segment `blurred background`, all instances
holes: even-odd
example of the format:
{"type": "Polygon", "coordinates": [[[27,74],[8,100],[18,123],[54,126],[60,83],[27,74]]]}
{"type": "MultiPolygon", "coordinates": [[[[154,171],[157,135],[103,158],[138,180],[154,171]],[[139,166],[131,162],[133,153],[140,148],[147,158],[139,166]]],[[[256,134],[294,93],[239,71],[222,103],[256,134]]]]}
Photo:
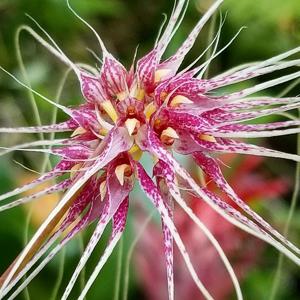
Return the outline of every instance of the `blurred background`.
{"type": "MultiPolygon", "coordinates": [[[[27,33],[21,32],[18,39],[16,33],[22,24],[37,27],[25,14],[32,16],[54,39],[72,61],[97,65],[100,52],[95,36],[68,10],[64,0],[0,0],[0,65],[22,78],[21,68],[16,57],[17,49],[20,49],[31,85],[37,90],[51,99],[55,98],[59,84],[65,72],[65,66],[31,38],[27,33]]],[[[241,0],[225,0],[221,10],[223,16],[228,13],[221,35],[220,47],[224,46],[242,26],[246,27],[232,45],[213,62],[209,71],[209,77],[243,63],[264,59],[300,45],[300,0],[241,0]]],[[[71,0],[72,5],[96,30],[105,42],[108,48],[126,67],[130,67],[137,46],[138,58],[152,48],[163,18],[163,13],[171,14],[173,0],[71,0]]],[[[268,160],[227,156],[222,158],[231,168],[224,167],[225,175],[239,195],[282,232],[287,218],[294,187],[295,164],[281,160],[268,160]]],[[[195,199],[189,199],[196,212],[204,218],[228,255],[240,279],[245,299],[269,299],[278,259],[278,252],[233,228],[203,205],[194,204],[195,199]]],[[[127,299],[167,299],[161,231],[156,215],[145,229],[134,250],[130,265],[130,274],[127,299]]],[[[32,205],[11,209],[0,214],[0,274],[6,269],[22,249],[25,243],[59,199],[58,195],[38,200],[32,205]]],[[[217,300],[235,299],[234,292],[229,280],[213,249],[181,212],[177,212],[176,219],[179,230],[185,240],[197,270],[209,289],[213,291],[217,300]]],[[[136,190],[124,238],[124,250],[122,259],[121,286],[120,298],[116,298],[117,252],[113,254],[89,293],[87,299],[124,299],[124,274],[128,260],[127,254],[138,231],[152,211],[143,196],[136,190]]],[[[23,294],[17,299],[60,299],[61,292],[69,279],[93,227],[70,243],[65,252],[52,261],[30,285],[27,294],[23,294]],[[59,288],[55,291],[55,286],[59,281],[59,288]]],[[[28,92],[2,72],[0,76],[0,127],[36,125],[28,92]]],[[[44,157],[38,154],[16,152],[0,157],[0,192],[3,193],[38,176],[30,170],[40,171],[44,157]]],[[[276,299],[300,299],[300,279],[299,268],[285,259],[276,299]]],[[[210,6],[212,0],[191,0],[183,23],[167,51],[167,55],[173,53],[187,35],[203,12],[210,6]]],[[[175,252],[176,299],[202,299],[187,272],[179,256],[175,252]]],[[[71,106],[83,102],[75,75],[70,75],[62,92],[61,103],[71,106]]],[[[219,14],[214,21],[208,24],[200,35],[198,41],[186,59],[185,65],[194,60],[208,44],[210,33],[218,28],[219,14]]],[[[296,153],[296,136],[257,141],[262,144],[279,150],[296,153]]],[[[37,139],[38,135],[10,135],[0,134],[1,145],[6,147],[37,139]]],[[[294,213],[289,232],[289,239],[300,245],[299,205],[294,213]]],[[[53,118],[53,108],[40,99],[35,98],[43,124],[49,124],[53,118]]],[[[105,238],[97,248],[86,269],[86,274],[90,273],[106,243],[105,238]]],[[[274,96],[281,93],[285,87],[280,86],[263,93],[274,96]]],[[[83,273],[71,299],[75,299],[85,280],[83,273]]],[[[253,85],[263,78],[241,84],[242,86],[253,85]]],[[[299,85],[289,93],[294,96],[299,94],[299,85]]],[[[57,118],[62,121],[65,117],[58,113],[57,118]]],[[[272,78],[277,74],[264,77],[272,78]]]]}

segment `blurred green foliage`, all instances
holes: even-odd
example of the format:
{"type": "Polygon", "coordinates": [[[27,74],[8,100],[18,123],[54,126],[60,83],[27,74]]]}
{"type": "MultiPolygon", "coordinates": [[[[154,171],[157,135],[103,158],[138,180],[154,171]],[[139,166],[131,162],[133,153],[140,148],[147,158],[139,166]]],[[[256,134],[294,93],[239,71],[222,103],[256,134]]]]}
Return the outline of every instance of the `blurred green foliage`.
{"type": "MultiPolygon", "coordinates": [[[[210,71],[215,74],[238,64],[255,60],[260,60],[299,45],[300,37],[300,0],[262,0],[258,1],[248,0],[226,0],[222,8],[222,13],[228,12],[220,44],[225,45],[242,25],[247,27],[230,47],[214,62],[210,71]]],[[[109,48],[128,67],[132,62],[135,50],[138,44],[138,57],[151,49],[163,18],[163,13],[170,14],[173,3],[167,0],[70,0],[73,6],[99,33],[109,48]]],[[[85,62],[94,65],[98,62],[86,48],[92,49],[100,57],[99,48],[95,37],[67,8],[64,0],[0,0],[0,64],[20,76],[20,67],[16,61],[14,38],[17,28],[24,23],[35,27],[32,21],[26,17],[25,12],[36,19],[50,34],[72,60],[85,62]]],[[[58,83],[65,67],[34,41],[24,32],[21,36],[21,48],[30,80],[35,89],[51,98],[55,95],[58,83]]],[[[0,99],[1,103],[0,124],[10,126],[33,125],[31,108],[26,91],[1,72],[0,77],[0,99]]],[[[0,214],[0,273],[6,268],[22,248],[25,217],[23,209],[15,209],[0,214]]],[[[277,253],[271,250],[267,254],[272,256],[250,274],[244,285],[247,299],[267,299],[267,293],[272,281],[272,277],[276,263],[277,253]]],[[[39,167],[41,157],[26,155],[14,154],[0,160],[0,191],[4,192],[17,185],[20,174],[20,167],[11,162],[15,159],[33,168],[39,167]]],[[[89,294],[88,299],[112,299],[116,269],[116,253],[106,266],[89,294]]],[[[172,54],[197,21],[200,15],[210,4],[212,0],[192,0],[183,23],[167,53],[172,54]]],[[[49,291],[53,286],[50,279],[56,278],[58,266],[58,258],[30,285],[31,299],[49,299],[49,291]]],[[[288,263],[283,282],[289,281],[291,286],[283,284],[279,299],[298,299],[295,289],[300,280],[299,271],[288,263]]],[[[78,84],[72,75],[63,93],[62,102],[68,106],[81,101],[78,84]]],[[[68,248],[63,287],[77,263],[79,256],[78,242],[74,241],[68,248]]],[[[210,26],[206,26],[197,43],[186,60],[191,61],[200,54],[207,44],[207,33],[210,26]]],[[[275,164],[270,163],[265,166],[279,175],[283,169],[287,177],[292,178],[293,165],[282,162],[275,164]]],[[[50,122],[49,105],[37,98],[44,124],[50,122]]],[[[1,145],[9,145],[25,141],[23,136],[10,137],[3,135],[0,139],[1,145]]],[[[130,299],[143,299],[142,293],[134,281],[130,281],[130,299]]],[[[287,204],[282,204],[281,214],[273,214],[273,221],[283,223],[287,214],[287,204]]],[[[88,273],[96,262],[105,244],[102,241],[88,265],[88,273]]],[[[125,236],[125,249],[127,249],[134,234],[130,225],[125,236]]],[[[294,149],[295,143],[289,138],[284,142],[286,148],[294,149]]],[[[278,139],[273,146],[282,148],[282,140],[278,139]]],[[[299,229],[299,222],[296,217],[295,228],[299,229]]],[[[88,234],[84,234],[84,241],[88,239],[88,234]]],[[[35,137],[25,137],[29,140],[35,137]]],[[[32,233],[36,228],[31,228],[32,233]]]]}

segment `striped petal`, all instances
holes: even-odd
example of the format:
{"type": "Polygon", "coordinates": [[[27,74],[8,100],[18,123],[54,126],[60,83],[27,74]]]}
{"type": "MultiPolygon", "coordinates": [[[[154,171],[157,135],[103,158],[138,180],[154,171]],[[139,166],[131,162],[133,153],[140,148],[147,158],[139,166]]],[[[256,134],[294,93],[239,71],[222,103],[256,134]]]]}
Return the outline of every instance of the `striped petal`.
{"type": "Polygon", "coordinates": [[[193,211],[186,203],[182,198],[180,191],[175,182],[176,174],[167,164],[160,160],[155,166],[155,176],[159,176],[165,181],[168,188],[171,194],[175,200],[193,221],[205,235],[209,240],[212,244],[216,250],[224,264],[231,278],[236,291],[237,297],[239,299],[243,299],[241,289],[236,275],[222,248],[218,242],[211,233],[204,223],[201,222],[199,218],[195,215],[193,211]]]}
{"type": "Polygon", "coordinates": [[[68,180],[68,179],[61,182],[43,190],[34,194],[13,201],[7,204],[0,206],[0,212],[17,206],[24,204],[37,199],[43,196],[52,194],[57,193],[57,192],[66,190],[71,184],[71,180],[68,180]]]}
{"type": "Polygon", "coordinates": [[[236,222],[233,218],[217,206],[213,199],[210,198],[205,191],[198,186],[198,185],[188,173],[185,169],[182,168],[178,162],[174,159],[170,153],[163,148],[158,139],[152,131],[148,130],[147,138],[148,137],[147,143],[143,144],[145,150],[147,150],[158,157],[172,168],[181,177],[187,182],[197,195],[213,208],[221,215],[226,219],[235,225],[271,244],[295,262],[295,263],[300,264],[300,258],[298,257],[292,252],[287,248],[264,233],[261,236],[260,231],[251,230],[254,228],[250,228],[243,226],[240,221],[236,222]]]}
{"type": "Polygon", "coordinates": [[[198,152],[193,155],[194,158],[197,163],[203,170],[218,186],[222,190],[240,207],[259,224],[263,227],[265,231],[270,233],[278,239],[285,245],[290,248],[297,253],[300,254],[300,250],[285,238],[277,231],[273,228],[262,218],[257,214],[243,201],[239,198],[229,185],[223,176],[219,166],[217,162],[212,158],[202,153],[198,152]]]}
{"type": "Polygon", "coordinates": [[[133,187],[132,182],[128,182],[125,185],[121,186],[114,173],[110,172],[113,174],[108,174],[108,178],[106,183],[107,189],[105,204],[97,225],[95,230],[74,272],[68,284],[62,297],[62,299],[67,299],[82,269],[91,255],[93,251],[100,239],[102,235],[104,230],[110,221],[116,213],[122,202],[127,198],[129,193],[133,187]]]}
{"type": "Polygon", "coordinates": [[[198,22],[187,38],[172,57],[170,57],[167,61],[162,64],[161,68],[169,69],[173,71],[169,73],[172,77],[177,71],[179,67],[184,59],[186,55],[190,50],[194,44],[200,32],[204,26],[211,17],[222,3],[225,0],[218,0],[213,3],[213,4],[198,22]]]}
{"type": "Polygon", "coordinates": [[[79,77],[81,89],[82,94],[84,97],[88,102],[93,104],[100,103],[106,100],[107,98],[99,79],[93,75],[85,72],[80,72],[80,76],[79,77]]]}
{"type": "Polygon", "coordinates": [[[106,57],[105,55],[100,75],[100,81],[104,89],[106,94],[112,99],[116,97],[119,94],[127,91],[127,72],[123,65],[119,62],[111,55],[107,55],[106,57]]]}
{"type": "Polygon", "coordinates": [[[59,124],[50,125],[38,126],[27,127],[7,128],[0,128],[0,133],[38,133],[43,132],[41,133],[61,132],[65,132],[74,130],[77,127],[73,125],[71,121],[67,121],[59,124]]]}
{"type": "Polygon", "coordinates": [[[85,286],[78,299],[81,300],[85,299],[86,294],[94,282],[101,270],[104,265],[107,261],[115,247],[122,235],[125,228],[127,217],[128,208],[129,202],[127,197],[121,204],[116,212],[113,217],[113,225],[112,234],[110,240],[94,270],[88,280],[85,286]]]}
{"type": "Polygon", "coordinates": [[[60,221],[64,214],[74,201],[74,197],[79,190],[91,177],[112,160],[121,152],[124,151],[129,150],[132,144],[125,129],[117,128],[116,130],[112,130],[103,142],[104,148],[93,164],[72,186],[66,193],[62,199],[48,217],[35,234],[16,261],[6,276],[0,290],[0,294],[2,293],[22,265],[27,263],[32,257],[35,249],[39,249],[55,225],[60,221]]]}
{"type": "Polygon", "coordinates": [[[151,179],[147,174],[141,165],[138,162],[136,165],[137,174],[141,187],[145,193],[159,212],[161,217],[170,231],[174,239],[174,240],[178,247],[189,271],[193,280],[205,298],[211,300],[213,299],[202,283],[198,277],[196,272],[193,266],[189,256],[182,241],[172,220],[168,215],[168,211],[165,205],[162,197],[157,188],[151,179]]]}

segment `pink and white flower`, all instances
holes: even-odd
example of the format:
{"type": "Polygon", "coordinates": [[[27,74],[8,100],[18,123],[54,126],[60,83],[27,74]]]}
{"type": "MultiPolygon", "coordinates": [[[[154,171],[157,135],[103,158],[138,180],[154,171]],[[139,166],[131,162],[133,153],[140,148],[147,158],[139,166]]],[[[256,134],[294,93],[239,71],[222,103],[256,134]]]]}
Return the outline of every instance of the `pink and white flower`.
{"type": "MultiPolygon", "coordinates": [[[[205,203],[198,198],[187,194],[186,198],[194,213],[202,220],[219,242],[225,253],[232,263],[239,281],[243,280],[251,269],[262,260],[262,254],[265,244],[241,231],[232,224],[226,221],[205,203]]],[[[197,226],[179,206],[174,208],[174,221],[189,253],[199,276],[207,288],[215,299],[229,299],[233,291],[233,286],[220,259],[216,255],[215,250],[204,235],[200,234],[197,226]]],[[[147,299],[163,300],[167,298],[167,291],[165,281],[164,253],[160,228],[158,222],[152,222],[146,227],[138,241],[137,248],[134,254],[134,259],[136,272],[142,271],[137,279],[141,285],[147,299]]],[[[288,190],[288,182],[282,178],[268,179],[256,169],[262,165],[262,158],[257,156],[245,156],[240,163],[235,155],[222,156],[222,161],[227,164],[235,164],[235,171],[231,173],[228,179],[231,185],[239,196],[248,204],[259,201],[268,200],[275,200],[288,190]]],[[[174,271],[175,293],[175,299],[202,299],[200,292],[190,279],[187,271],[178,251],[174,250],[174,256],[175,266],[174,271]]],[[[145,214],[140,208],[137,212],[136,228],[138,233],[143,227],[145,214]]],[[[205,178],[211,190],[218,194],[218,188],[213,182],[209,183],[210,179],[205,178]]],[[[220,197],[225,202],[232,202],[224,192],[220,197]]],[[[225,167],[221,168],[226,171],[225,167]]]]}
{"type": "Polygon", "coordinates": [[[244,122],[268,115],[291,110],[300,107],[300,98],[255,97],[255,93],[299,77],[300,71],[279,77],[233,93],[218,95],[216,89],[276,71],[299,65],[300,59],[286,60],[300,51],[299,47],[259,63],[238,67],[218,76],[208,79],[201,78],[208,65],[220,53],[217,48],[221,27],[211,45],[214,49],[211,58],[198,67],[191,65],[183,70],[179,69],[186,55],[193,46],[200,31],[224,0],[217,0],[199,21],[175,54],[163,61],[162,56],[182,21],[188,1],[177,0],[170,18],[152,50],[127,71],[123,65],[109,53],[101,39],[92,28],[71,9],[97,36],[103,54],[101,69],[75,64],[65,55],[46,32],[50,44],[30,28],[29,33],[71,68],[78,77],[85,102],[77,108],[69,108],[56,103],[33,90],[10,74],[15,80],[67,114],[69,120],[60,124],[38,127],[16,128],[1,128],[0,132],[12,133],[53,132],[73,132],[66,140],[43,141],[17,146],[18,150],[47,152],[60,157],[61,161],[52,170],[31,183],[0,196],[1,201],[26,191],[43,182],[70,173],[70,177],[42,192],[4,204],[0,207],[0,211],[30,201],[43,194],[64,190],[65,194],[16,260],[3,276],[0,291],[0,300],[13,289],[12,300],[58,252],[80,231],[95,221],[97,225],[61,299],[67,299],[79,274],[93,251],[107,225],[112,222],[112,233],[108,245],[78,299],[83,299],[122,235],[125,226],[129,203],[129,195],[136,179],[161,216],[164,238],[169,299],[174,299],[173,260],[173,240],[178,247],[193,280],[206,299],[213,299],[199,278],[173,221],[173,202],[178,204],[207,236],[216,248],[226,267],[236,289],[238,300],[242,297],[236,276],[218,243],[182,198],[180,185],[184,186],[231,223],[272,245],[296,263],[300,264],[300,250],[274,229],[247,205],[228,184],[222,174],[215,154],[228,152],[289,159],[300,162],[300,156],[280,152],[239,141],[235,138],[249,138],[277,136],[298,133],[300,120],[251,125],[244,122]],[[207,188],[200,187],[174,157],[174,153],[190,156],[199,167],[243,210],[243,214],[207,188]],[[144,151],[154,157],[153,172],[156,182],[149,176],[139,160],[144,151]],[[32,147],[51,145],[51,151],[32,147]],[[27,278],[16,288],[17,283],[27,272],[27,278]],[[46,253],[41,263],[35,264],[46,253]],[[70,232],[60,240],[65,231],[70,232]]]}

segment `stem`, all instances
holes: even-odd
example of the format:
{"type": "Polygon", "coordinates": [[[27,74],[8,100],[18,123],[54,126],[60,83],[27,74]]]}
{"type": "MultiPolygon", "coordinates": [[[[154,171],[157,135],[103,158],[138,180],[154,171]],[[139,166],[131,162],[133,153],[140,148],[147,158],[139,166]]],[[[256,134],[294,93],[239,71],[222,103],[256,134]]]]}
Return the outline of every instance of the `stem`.
{"type": "MultiPolygon", "coordinates": [[[[26,84],[30,87],[30,82],[23,60],[21,52],[20,41],[20,34],[23,30],[23,26],[22,26],[17,29],[14,40],[16,52],[16,56],[19,67],[26,84]]],[[[39,112],[34,95],[31,91],[28,91],[28,95],[29,99],[32,109],[36,124],[41,127],[41,120],[39,112]]],[[[24,245],[26,245],[28,241],[29,229],[29,227],[33,210],[33,208],[31,207],[25,222],[24,237],[24,245]]],[[[30,300],[30,297],[29,292],[27,286],[24,290],[24,296],[26,300],[30,300]]],[[[44,140],[44,136],[43,133],[39,133],[40,140],[44,140]]]]}
{"type": "MultiPolygon", "coordinates": [[[[24,30],[24,26],[20,26],[17,30],[15,36],[14,43],[15,41],[16,55],[17,61],[21,71],[21,73],[24,79],[26,84],[31,88],[30,80],[29,79],[24,63],[21,52],[20,41],[20,35],[23,30],[24,30]]],[[[28,95],[31,106],[33,111],[33,115],[35,119],[37,126],[42,126],[39,110],[37,106],[35,97],[32,91],[28,90],[28,95]]],[[[40,133],[38,134],[41,140],[44,140],[44,133],[40,133]]],[[[48,160],[48,166],[50,169],[50,163],[48,160]]]]}
{"type": "Polygon", "coordinates": [[[65,248],[63,248],[61,253],[60,254],[59,268],[58,272],[57,277],[54,288],[52,292],[52,294],[50,298],[52,300],[56,300],[63,277],[64,272],[65,254],[66,253],[65,248]]]}
{"type": "MultiPolygon", "coordinates": [[[[60,257],[58,274],[55,283],[50,299],[55,300],[59,291],[60,286],[63,278],[64,271],[65,253],[65,249],[63,249],[60,257]]],[[[17,30],[15,43],[16,43],[18,62],[22,71],[23,76],[29,85],[30,84],[25,67],[23,61],[21,53],[19,44],[19,40],[20,32],[22,31],[22,27],[17,30]]],[[[58,103],[62,93],[65,83],[70,72],[70,69],[68,69],[63,76],[59,84],[55,99],[57,103],[58,103]]],[[[29,90],[29,95],[32,106],[36,120],[37,124],[41,125],[40,117],[33,93],[29,90]]],[[[26,245],[28,241],[28,235],[30,222],[32,214],[32,208],[31,208],[28,215],[26,219],[25,231],[24,236],[24,244],[26,245]]],[[[46,154],[43,160],[41,169],[41,173],[45,172],[47,168],[51,170],[51,163],[49,159],[50,155],[46,154]]],[[[57,117],[57,107],[54,107],[51,120],[52,124],[56,123],[57,117]]],[[[24,290],[24,295],[26,300],[30,300],[30,297],[27,286],[24,290]]],[[[55,139],[55,132],[50,134],[50,139],[55,139]]],[[[42,133],[39,138],[44,139],[44,135],[42,133]]]]}
{"type": "Polygon", "coordinates": [[[122,262],[124,243],[123,238],[121,238],[118,248],[117,265],[116,279],[115,283],[114,296],[113,300],[117,300],[119,299],[121,280],[122,266],[122,262]]]}
{"type": "Polygon", "coordinates": [[[128,290],[130,274],[130,263],[136,246],[139,240],[143,234],[146,228],[150,222],[154,214],[154,213],[155,212],[151,213],[142,225],[139,232],[138,232],[129,249],[125,260],[124,281],[123,292],[123,296],[122,300],[127,300],[128,296],[128,290]]]}
{"type": "MultiPolygon", "coordinates": [[[[207,45],[209,45],[212,41],[214,37],[215,30],[217,18],[217,14],[215,12],[212,17],[210,25],[208,34],[207,45]]],[[[212,48],[209,48],[205,57],[205,61],[207,61],[211,56],[212,52],[212,48]]],[[[209,65],[208,65],[203,77],[204,79],[208,78],[209,74],[209,65]]]]}
{"type": "MultiPolygon", "coordinates": [[[[66,70],[59,83],[59,85],[56,93],[55,100],[56,103],[59,103],[62,93],[64,87],[71,70],[70,68],[66,70]]],[[[48,163],[48,168],[52,169],[51,168],[51,164],[49,158],[50,158],[50,154],[46,154],[42,165],[42,169],[45,171],[48,163]]],[[[55,124],[57,119],[57,115],[58,109],[56,106],[54,106],[51,119],[51,124],[55,124]]],[[[48,139],[53,140],[55,137],[55,132],[51,132],[53,133],[50,133],[50,138],[48,139]]],[[[51,148],[50,146],[49,149],[51,148]]]]}
{"type": "Polygon", "coordinates": [[[280,97],[284,97],[287,94],[299,84],[300,84],[300,78],[295,80],[290,84],[280,93],[279,93],[277,97],[282,98],[280,97]]]}

